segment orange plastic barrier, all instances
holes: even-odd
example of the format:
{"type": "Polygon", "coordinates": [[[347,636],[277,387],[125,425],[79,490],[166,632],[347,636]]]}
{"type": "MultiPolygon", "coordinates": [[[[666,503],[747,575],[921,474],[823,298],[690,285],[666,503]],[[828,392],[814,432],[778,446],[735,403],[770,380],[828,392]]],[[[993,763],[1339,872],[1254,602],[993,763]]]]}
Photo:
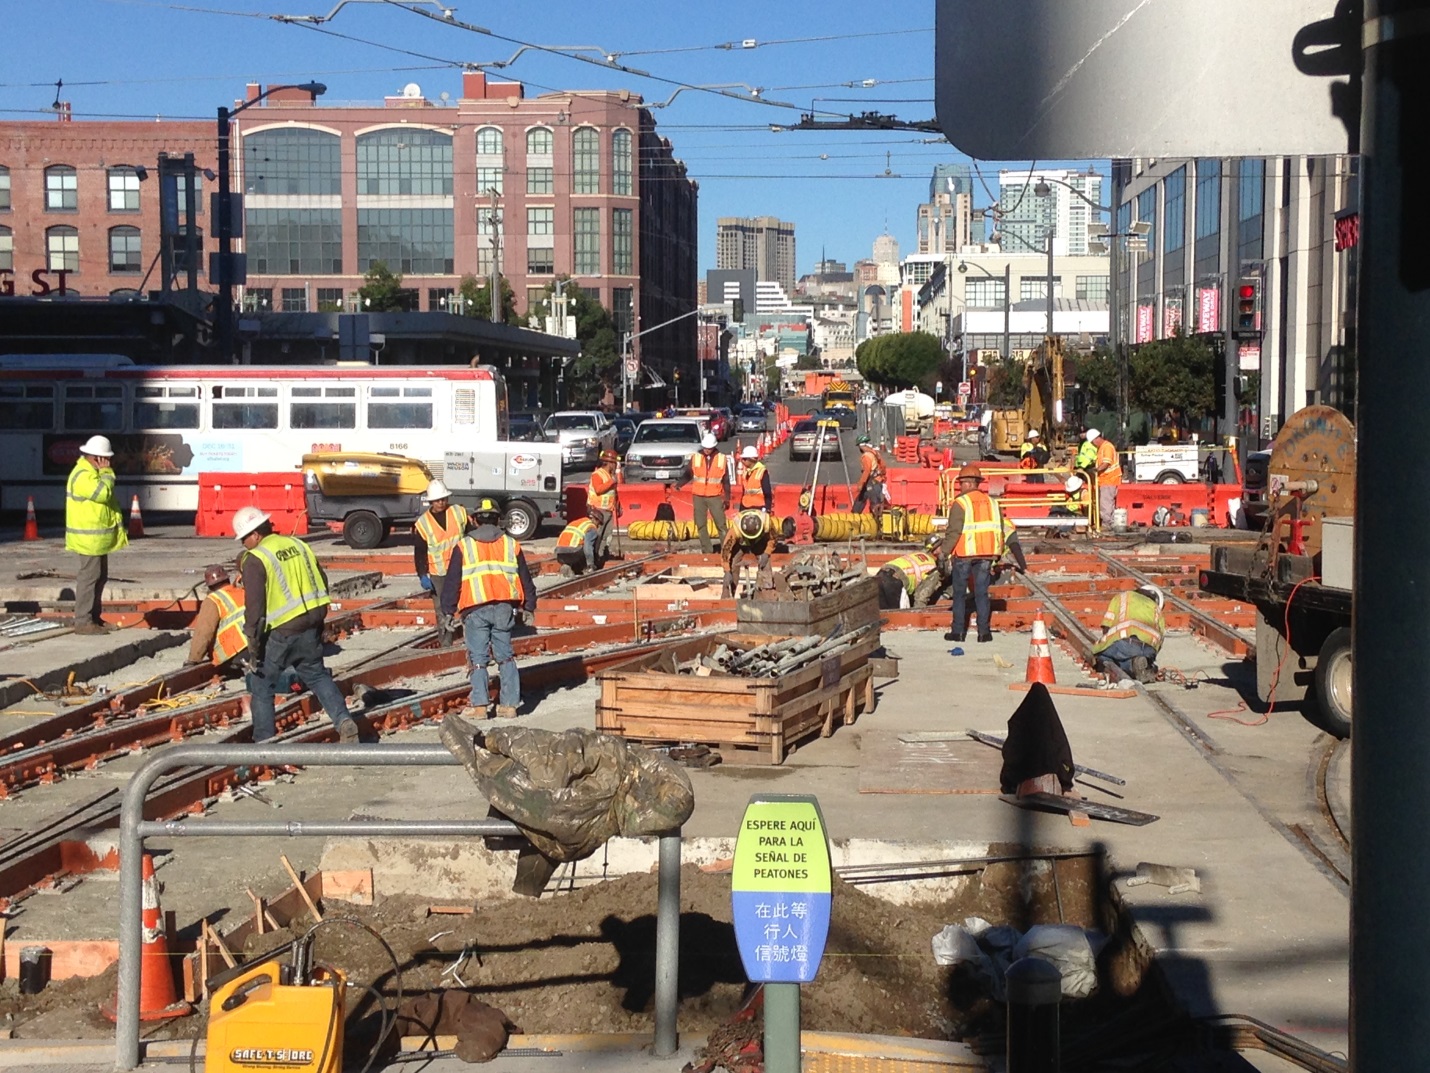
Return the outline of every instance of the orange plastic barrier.
{"type": "Polygon", "coordinates": [[[895,438],[894,451],[895,459],[902,463],[915,465],[919,463],[919,449],[920,441],[918,436],[899,436],[895,438]]]}
{"type": "Polygon", "coordinates": [[[273,473],[208,472],[199,474],[199,501],[195,521],[195,536],[232,538],[232,517],[235,512],[245,506],[254,505],[270,515],[275,532],[286,535],[304,535],[309,530],[301,471],[285,471],[273,473]]]}

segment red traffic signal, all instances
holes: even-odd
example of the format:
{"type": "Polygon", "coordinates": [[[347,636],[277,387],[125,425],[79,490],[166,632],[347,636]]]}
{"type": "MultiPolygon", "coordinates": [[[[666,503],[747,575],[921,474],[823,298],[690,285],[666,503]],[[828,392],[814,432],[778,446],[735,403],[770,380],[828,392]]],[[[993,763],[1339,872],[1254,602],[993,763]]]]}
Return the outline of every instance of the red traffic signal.
{"type": "Polygon", "coordinates": [[[1242,300],[1255,299],[1257,287],[1254,284],[1244,283],[1238,287],[1238,297],[1242,300]]]}
{"type": "Polygon", "coordinates": [[[1261,330],[1262,294],[1261,286],[1262,280],[1258,277],[1242,277],[1236,286],[1236,301],[1234,335],[1244,338],[1259,336],[1261,330]]]}

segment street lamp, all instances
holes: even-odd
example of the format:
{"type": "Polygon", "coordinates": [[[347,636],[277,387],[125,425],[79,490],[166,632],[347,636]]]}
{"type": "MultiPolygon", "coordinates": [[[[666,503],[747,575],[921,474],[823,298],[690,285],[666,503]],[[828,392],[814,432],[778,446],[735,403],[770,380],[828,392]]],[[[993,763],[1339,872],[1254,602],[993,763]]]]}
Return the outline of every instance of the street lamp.
{"type": "Polygon", "coordinates": [[[326,92],[326,86],[316,81],[302,84],[271,86],[231,110],[225,105],[217,109],[217,164],[218,198],[216,226],[218,241],[218,294],[215,311],[215,325],[220,359],[232,362],[234,329],[233,308],[233,294],[234,276],[232,248],[233,226],[231,198],[230,131],[232,118],[277,91],[295,89],[308,93],[314,99],[326,92]]]}
{"type": "Polygon", "coordinates": [[[1046,237],[1045,250],[1041,250],[1014,232],[995,233],[994,240],[1001,242],[1001,237],[1010,237],[1016,239],[1031,251],[1040,253],[1047,252],[1046,335],[1053,336],[1054,301],[1053,296],[1053,274],[1054,270],[1053,251],[1054,227],[1049,227],[1046,237]]]}

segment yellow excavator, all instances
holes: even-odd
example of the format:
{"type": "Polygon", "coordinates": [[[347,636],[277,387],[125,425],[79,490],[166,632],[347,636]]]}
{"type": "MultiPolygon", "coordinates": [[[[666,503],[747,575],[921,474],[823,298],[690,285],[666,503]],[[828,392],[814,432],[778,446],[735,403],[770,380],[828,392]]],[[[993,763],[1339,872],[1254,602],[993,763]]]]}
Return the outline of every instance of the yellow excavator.
{"type": "Polygon", "coordinates": [[[1045,446],[1052,451],[1066,447],[1064,350],[1061,338],[1049,336],[1028,356],[1023,366],[1023,405],[1017,409],[994,409],[990,428],[991,446],[995,452],[1016,453],[1029,430],[1037,429],[1045,446]]]}

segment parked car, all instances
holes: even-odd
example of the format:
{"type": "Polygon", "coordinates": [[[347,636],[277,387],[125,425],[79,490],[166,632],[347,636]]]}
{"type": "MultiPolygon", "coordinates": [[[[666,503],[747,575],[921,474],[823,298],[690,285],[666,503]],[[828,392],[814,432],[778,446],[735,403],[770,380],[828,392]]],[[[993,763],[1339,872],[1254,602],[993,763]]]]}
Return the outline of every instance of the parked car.
{"type": "Polygon", "coordinates": [[[726,435],[722,438],[727,439],[734,435],[736,431],[736,418],[730,407],[715,407],[714,412],[719,414],[723,418],[725,423],[726,435]]]}
{"type": "Polygon", "coordinates": [[[812,417],[807,417],[796,421],[790,437],[789,456],[791,460],[811,458],[821,437],[823,441],[823,459],[841,459],[842,449],[839,426],[832,419],[822,420],[812,417]]]}
{"type": "Polygon", "coordinates": [[[736,432],[762,432],[767,430],[767,415],[763,407],[758,405],[748,405],[740,408],[737,416],[736,427],[736,432]]]}
{"type": "Polygon", "coordinates": [[[624,476],[626,481],[655,480],[679,482],[689,477],[692,456],[697,451],[706,426],[702,421],[690,418],[672,418],[643,421],[637,428],[632,442],[625,455],[624,476]]]}
{"type": "Polygon", "coordinates": [[[728,440],[733,433],[733,423],[720,410],[712,408],[686,408],[678,411],[677,416],[698,420],[705,424],[718,440],[728,440]]]}
{"type": "Polygon", "coordinates": [[[638,426],[636,421],[628,416],[618,416],[612,419],[612,423],[615,427],[617,436],[616,448],[617,454],[623,458],[633,439],[638,426]]]}
{"type": "Polygon", "coordinates": [[[547,420],[544,430],[547,440],[561,444],[563,465],[583,465],[596,466],[601,450],[615,450],[617,437],[615,427],[603,412],[594,410],[557,412],[547,420]]]}

